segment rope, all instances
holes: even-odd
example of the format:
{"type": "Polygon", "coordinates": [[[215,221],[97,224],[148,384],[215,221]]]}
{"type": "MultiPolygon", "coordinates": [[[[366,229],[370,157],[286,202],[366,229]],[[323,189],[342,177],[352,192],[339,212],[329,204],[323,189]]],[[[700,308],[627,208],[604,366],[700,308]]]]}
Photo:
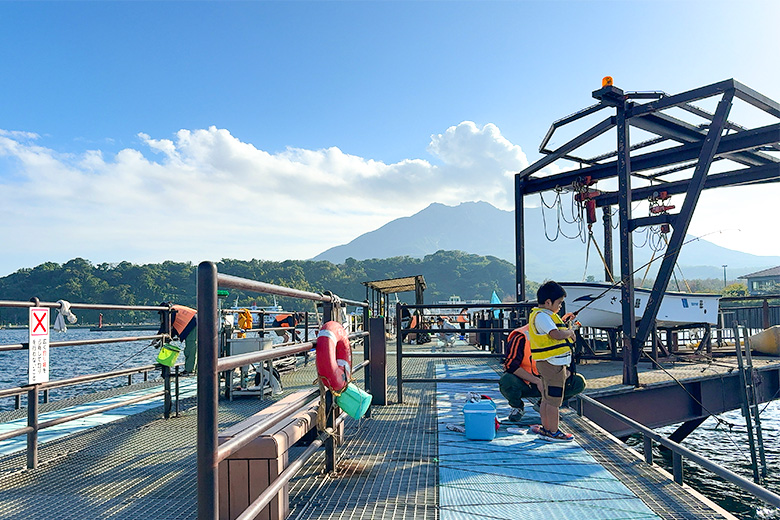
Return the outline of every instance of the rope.
{"type": "Polygon", "coordinates": [[[608,266],[606,260],[599,247],[598,243],[594,238],[593,242],[600,257],[611,282],[614,283],[615,281],[613,275],[608,266]]]}
{"type": "MultiPolygon", "coordinates": [[[[133,354],[129,357],[122,361],[118,364],[108,370],[108,371],[112,371],[120,367],[135,357],[156,344],[156,341],[154,341],[149,344],[133,354]]],[[[162,344],[166,343],[165,338],[162,339],[162,344]]],[[[171,340],[169,336],[167,341],[171,340]]]]}
{"type": "Polygon", "coordinates": [[[592,230],[588,230],[590,231],[588,237],[586,251],[585,266],[582,279],[583,283],[586,279],[587,271],[589,260],[589,254],[590,242],[594,242],[592,230]]]}

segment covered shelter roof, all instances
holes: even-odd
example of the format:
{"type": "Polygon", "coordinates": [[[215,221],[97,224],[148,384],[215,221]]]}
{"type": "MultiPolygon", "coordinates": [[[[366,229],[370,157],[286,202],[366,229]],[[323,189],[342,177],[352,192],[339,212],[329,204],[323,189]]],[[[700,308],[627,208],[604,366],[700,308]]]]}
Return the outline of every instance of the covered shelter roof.
{"type": "Polygon", "coordinates": [[[372,307],[376,312],[387,316],[389,301],[381,295],[411,291],[415,291],[415,304],[424,304],[423,293],[426,287],[425,281],[422,275],[411,276],[388,279],[363,282],[361,283],[366,286],[367,296],[371,292],[372,307]],[[385,309],[380,309],[383,301],[385,309]]]}
{"type": "Polygon", "coordinates": [[[383,294],[388,294],[411,291],[415,291],[419,288],[423,290],[426,288],[424,277],[420,275],[411,276],[389,279],[364,282],[362,284],[371,289],[383,294]]]}

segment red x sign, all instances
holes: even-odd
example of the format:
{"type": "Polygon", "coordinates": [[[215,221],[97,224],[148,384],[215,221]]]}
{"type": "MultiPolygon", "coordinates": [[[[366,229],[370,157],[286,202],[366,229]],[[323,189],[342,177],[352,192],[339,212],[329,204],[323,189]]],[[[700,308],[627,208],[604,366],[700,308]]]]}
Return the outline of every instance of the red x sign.
{"type": "Polygon", "coordinates": [[[48,336],[49,332],[48,328],[49,324],[49,308],[32,308],[30,314],[30,334],[37,336],[48,336]]]}

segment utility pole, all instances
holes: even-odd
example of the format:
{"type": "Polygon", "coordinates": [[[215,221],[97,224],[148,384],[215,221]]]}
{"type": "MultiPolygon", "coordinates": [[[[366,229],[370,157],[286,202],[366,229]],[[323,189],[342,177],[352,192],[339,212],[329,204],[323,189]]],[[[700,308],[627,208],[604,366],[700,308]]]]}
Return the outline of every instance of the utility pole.
{"type": "Polygon", "coordinates": [[[723,276],[724,288],[728,285],[727,284],[726,269],[728,265],[727,264],[724,264],[722,265],[724,272],[723,271],[723,276]]]}

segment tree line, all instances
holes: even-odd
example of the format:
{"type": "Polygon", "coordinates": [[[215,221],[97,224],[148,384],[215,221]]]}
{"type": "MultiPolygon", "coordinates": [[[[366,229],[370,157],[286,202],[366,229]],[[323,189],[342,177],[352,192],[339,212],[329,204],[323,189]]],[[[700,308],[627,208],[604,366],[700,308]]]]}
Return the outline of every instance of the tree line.
{"type": "MultiPolygon", "coordinates": [[[[494,290],[503,301],[515,301],[515,266],[497,257],[470,254],[459,251],[439,251],[421,258],[405,256],[382,259],[357,260],[350,258],[337,265],[328,261],[294,260],[281,261],[224,259],[217,263],[218,272],[312,292],[330,291],[343,298],[362,301],[368,297],[363,282],[423,274],[427,287],[423,295],[426,303],[443,301],[456,294],[463,300],[489,300],[494,290]]],[[[189,262],[167,262],[139,265],[124,261],[116,264],[102,263],[96,265],[83,258],[75,258],[63,264],[47,262],[33,268],[25,268],[0,279],[0,301],[27,301],[33,297],[46,301],[66,300],[73,303],[91,303],[133,305],[154,305],[167,302],[196,306],[196,266],[189,262]]],[[[224,303],[226,307],[274,304],[273,297],[233,290],[224,303]]],[[[103,311],[105,323],[144,323],[157,318],[148,312],[132,311],[103,311]]],[[[27,309],[13,308],[0,308],[0,325],[26,323],[27,309]]],[[[725,293],[717,279],[688,281],[691,291],[725,293]]],[[[77,314],[82,324],[97,324],[99,311],[81,310],[77,314]]],[[[302,302],[278,297],[278,303],[289,310],[314,310],[301,308],[302,302]]],[[[533,299],[539,282],[526,281],[528,298],[533,299]]],[[[414,293],[399,293],[400,302],[414,303],[414,293]]],[[[745,287],[734,285],[725,292],[735,296],[745,287]]]]}
{"type": "MultiPolygon", "coordinates": [[[[502,299],[514,296],[514,265],[495,257],[469,254],[458,251],[439,251],[423,258],[405,256],[383,259],[356,260],[349,257],[342,265],[326,261],[296,260],[281,261],[224,259],[217,263],[218,272],[312,292],[330,291],[343,298],[361,301],[368,297],[363,282],[423,274],[427,287],[424,293],[426,303],[448,299],[453,294],[467,300],[489,300],[494,290],[502,299]]],[[[48,262],[32,268],[25,268],[0,279],[0,301],[27,301],[32,297],[51,302],[66,300],[72,303],[90,303],[136,305],[155,305],[165,302],[196,306],[196,266],[189,262],[166,262],[140,265],[129,262],[94,264],[84,258],[75,258],[63,264],[48,262]]],[[[274,297],[232,290],[225,302],[226,306],[272,305],[274,297]]],[[[149,312],[129,311],[102,311],[106,323],[131,323],[148,322],[153,318],[149,312]]],[[[24,323],[27,319],[27,309],[0,308],[0,324],[24,323]]],[[[81,323],[97,323],[99,311],[80,310],[77,314],[81,323]]],[[[300,310],[301,302],[278,297],[278,303],[291,310],[300,310]]],[[[414,303],[414,293],[399,293],[401,302],[414,303]]],[[[531,282],[528,287],[535,292],[536,286],[531,282]]]]}

